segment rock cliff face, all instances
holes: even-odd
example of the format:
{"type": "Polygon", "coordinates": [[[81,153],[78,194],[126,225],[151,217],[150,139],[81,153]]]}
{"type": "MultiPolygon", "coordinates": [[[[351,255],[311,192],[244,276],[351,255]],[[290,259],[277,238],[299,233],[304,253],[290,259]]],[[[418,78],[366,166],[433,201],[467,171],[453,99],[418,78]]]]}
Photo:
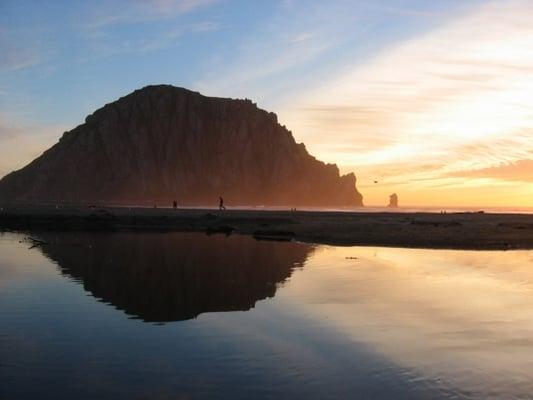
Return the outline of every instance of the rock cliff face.
{"type": "Polygon", "coordinates": [[[207,97],[195,92],[167,85],[145,87],[103,107],[87,117],[85,123],[64,134],[56,144],[27,166],[4,177],[0,182],[0,201],[55,202],[87,203],[92,202],[135,204],[169,204],[175,198],[180,205],[206,205],[216,203],[220,194],[228,205],[346,206],[362,206],[362,197],[355,188],[356,180],[354,173],[340,176],[336,165],[322,163],[307,153],[304,144],[297,144],[290,131],[278,124],[276,115],[257,108],[251,101],[207,97]]]}

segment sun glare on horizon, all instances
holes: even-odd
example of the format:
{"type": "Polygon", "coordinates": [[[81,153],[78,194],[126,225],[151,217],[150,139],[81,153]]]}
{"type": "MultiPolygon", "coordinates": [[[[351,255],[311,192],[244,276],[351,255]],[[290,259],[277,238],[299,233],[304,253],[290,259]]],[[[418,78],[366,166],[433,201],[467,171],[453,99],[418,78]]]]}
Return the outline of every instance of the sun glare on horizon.
{"type": "Polygon", "coordinates": [[[504,176],[496,172],[530,159],[533,153],[533,52],[533,29],[529,21],[533,6],[529,2],[491,2],[450,19],[437,28],[422,35],[392,44],[374,56],[352,68],[347,67],[340,73],[288,104],[284,119],[303,138],[313,152],[330,162],[337,162],[343,170],[356,170],[367,204],[383,205],[391,192],[398,192],[404,204],[443,206],[532,206],[533,174],[529,164],[521,165],[529,173],[504,176]]]}

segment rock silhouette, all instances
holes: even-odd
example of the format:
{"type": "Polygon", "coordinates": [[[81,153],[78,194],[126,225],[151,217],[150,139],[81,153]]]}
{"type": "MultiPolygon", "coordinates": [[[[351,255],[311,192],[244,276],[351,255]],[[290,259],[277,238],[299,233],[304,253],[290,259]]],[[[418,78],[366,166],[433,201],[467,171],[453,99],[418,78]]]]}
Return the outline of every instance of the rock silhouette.
{"type": "Polygon", "coordinates": [[[303,265],[314,246],[301,243],[258,241],[250,237],[239,235],[229,236],[188,233],[43,233],[38,236],[47,244],[39,247],[44,254],[58,265],[62,273],[78,281],[95,297],[131,315],[148,322],[167,322],[194,318],[202,313],[226,311],[244,311],[253,307],[257,301],[274,296],[278,284],[290,276],[294,268],[303,265]]]}
{"type": "Polygon", "coordinates": [[[167,85],[146,86],[101,108],[86,118],[85,123],[64,134],[58,142],[27,166],[4,177],[0,182],[0,201],[89,203],[100,202],[119,204],[171,204],[173,199],[180,198],[180,205],[212,205],[222,192],[229,205],[341,206],[362,206],[362,197],[356,188],[356,179],[353,173],[341,176],[336,165],[323,163],[310,156],[304,145],[296,143],[290,131],[278,123],[276,115],[260,109],[249,100],[238,100],[209,97],[188,90],[167,85]]]}
{"type": "Polygon", "coordinates": [[[394,193],[389,196],[389,203],[388,207],[393,208],[397,208],[398,206],[398,197],[396,193],[394,193]]]}

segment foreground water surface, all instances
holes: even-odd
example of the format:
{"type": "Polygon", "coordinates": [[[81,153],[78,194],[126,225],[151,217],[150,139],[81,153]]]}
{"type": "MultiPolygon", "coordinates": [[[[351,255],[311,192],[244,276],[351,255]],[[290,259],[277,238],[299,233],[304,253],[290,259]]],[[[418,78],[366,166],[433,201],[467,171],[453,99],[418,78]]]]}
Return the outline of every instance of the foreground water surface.
{"type": "Polygon", "coordinates": [[[0,399],[223,399],[349,399],[500,399],[531,398],[533,391],[533,251],[459,251],[358,247],[314,246],[300,243],[257,241],[247,236],[208,236],[197,233],[50,233],[33,235],[49,244],[34,247],[18,234],[0,235],[0,399]]]}

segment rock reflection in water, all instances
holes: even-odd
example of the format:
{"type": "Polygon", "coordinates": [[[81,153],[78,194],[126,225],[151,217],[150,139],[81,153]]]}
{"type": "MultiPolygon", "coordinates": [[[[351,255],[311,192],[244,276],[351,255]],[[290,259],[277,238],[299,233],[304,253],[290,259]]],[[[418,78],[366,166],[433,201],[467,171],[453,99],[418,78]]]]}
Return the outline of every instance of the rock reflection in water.
{"type": "Polygon", "coordinates": [[[261,242],[249,237],[236,235],[227,237],[220,235],[211,236],[195,233],[52,233],[39,235],[48,245],[42,246],[43,253],[58,265],[63,273],[81,282],[85,289],[95,297],[147,322],[166,322],[196,318],[200,313],[227,311],[245,311],[253,307],[257,301],[274,296],[278,284],[288,278],[294,268],[302,265],[313,248],[309,245],[289,242],[261,242]]]}

